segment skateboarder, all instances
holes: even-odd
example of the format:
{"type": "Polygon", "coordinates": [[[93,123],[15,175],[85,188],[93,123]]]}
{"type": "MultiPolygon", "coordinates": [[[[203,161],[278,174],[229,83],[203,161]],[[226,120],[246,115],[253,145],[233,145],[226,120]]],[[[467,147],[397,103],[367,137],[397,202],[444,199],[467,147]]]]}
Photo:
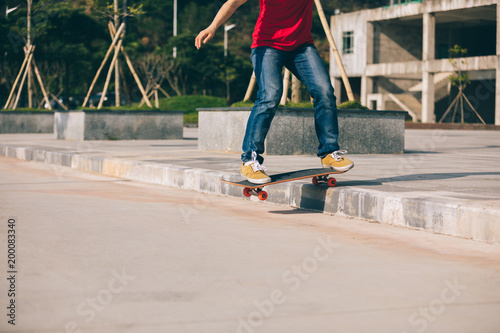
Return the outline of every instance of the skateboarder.
{"type": "MultiPolygon", "coordinates": [[[[266,173],[263,164],[264,142],[282,95],[283,90],[282,73],[283,65],[304,83],[314,100],[315,120],[315,129],[320,143],[317,154],[324,168],[332,168],[337,171],[347,171],[354,166],[353,162],[342,156],[347,151],[339,150],[338,139],[339,135],[337,115],[336,100],[328,73],[314,45],[311,33],[314,0],[260,0],[260,13],[252,36],[251,59],[259,88],[256,101],[248,120],[242,148],[243,148],[241,174],[250,182],[256,184],[264,184],[272,180],[266,173]]],[[[220,9],[210,26],[199,33],[195,40],[195,46],[199,48],[213,38],[216,31],[246,0],[228,0],[220,9]]]]}

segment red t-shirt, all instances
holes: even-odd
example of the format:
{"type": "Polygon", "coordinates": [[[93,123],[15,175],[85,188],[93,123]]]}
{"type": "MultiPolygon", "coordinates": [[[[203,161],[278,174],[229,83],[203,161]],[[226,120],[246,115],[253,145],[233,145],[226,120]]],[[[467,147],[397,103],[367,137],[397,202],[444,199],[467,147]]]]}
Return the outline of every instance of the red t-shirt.
{"type": "Polygon", "coordinates": [[[302,45],[307,43],[314,44],[313,39],[311,34],[312,22],[313,4],[314,0],[260,0],[260,13],[253,35],[253,41],[252,48],[263,46],[269,46],[280,50],[289,51],[293,50],[302,45]]]}

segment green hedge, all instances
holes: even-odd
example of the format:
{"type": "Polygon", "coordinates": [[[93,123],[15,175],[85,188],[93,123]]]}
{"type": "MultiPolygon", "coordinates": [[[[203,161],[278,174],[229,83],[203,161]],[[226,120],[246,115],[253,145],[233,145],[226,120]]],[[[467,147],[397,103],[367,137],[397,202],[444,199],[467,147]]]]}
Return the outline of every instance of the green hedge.
{"type": "Polygon", "coordinates": [[[337,106],[339,110],[340,109],[344,109],[359,110],[369,110],[367,107],[363,106],[360,102],[355,100],[356,101],[349,101],[342,103],[337,106]]]}
{"type": "Polygon", "coordinates": [[[169,98],[160,99],[159,103],[160,107],[160,110],[184,111],[189,112],[196,112],[196,108],[223,107],[227,107],[227,102],[225,98],[209,96],[187,95],[189,96],[177,96],[169,98]]]}
{"type": "Polygon", "coordinates": [[[198,122],[198,113],[195,108],[223,107],[227,107],[227,102],[225,98],[214,97],[212,96],[207,96],[189,95],[187,96],[177,96],[169,98],[160,99],[159,103],[160,107],[160,110],[185,111],[184,119],[184,123],[197,124],[198,122]]]}

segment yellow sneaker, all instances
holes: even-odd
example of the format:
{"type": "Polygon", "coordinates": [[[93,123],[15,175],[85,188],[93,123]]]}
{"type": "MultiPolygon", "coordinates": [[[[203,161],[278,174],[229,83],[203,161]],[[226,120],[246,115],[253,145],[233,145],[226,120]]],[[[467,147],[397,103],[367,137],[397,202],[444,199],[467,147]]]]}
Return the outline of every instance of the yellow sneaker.
{"type": "Polygon", "coordinates": [[[264,184],[270,182],[271,178],[265,173],[265,167],[261,165],[258,161],[254,160],[242,164],[240,174],[250,182],[256,184],[264,184]]]}
{"type": "Polygon", "coordinates": [[[354,165],[354,163],[350,160],[344,157],[340,156],[340,154],[345,154],[348,152],[344,150],[339,150],[327,155],[323,158],[321,160],[323,168],[331,168],[335,170],[336,171],[347,171],[351,169],[354,165]]]}

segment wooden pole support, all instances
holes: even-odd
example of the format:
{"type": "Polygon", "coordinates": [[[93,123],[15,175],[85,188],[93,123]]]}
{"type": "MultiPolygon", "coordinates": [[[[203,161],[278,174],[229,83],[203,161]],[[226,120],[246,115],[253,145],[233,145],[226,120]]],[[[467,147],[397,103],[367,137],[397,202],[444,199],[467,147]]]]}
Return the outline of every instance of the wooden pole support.
{"type": "Polygon", "coordinates": [[[457,101],[460,96],[458,94],[449,106],[441,118],[438,122],[438,123],[442,123],[442,122],[450,111],[457,101]]]}
{"type": "MultiPolygon", "coordinates": [[[[136,72],[130,59],[127,54],[125,50],[121,45],[120,47],[121,51],[125,58],[127,64],[142,95],[145,100],[148,107],[153,108],[153,107],[145,91],[141,82],[140,81],[139,77],[136,72]]],[[[110,32],[112,37],[113,35],[115,32],[114,26],[110,25],[110,32]]]]}
{"type": "Polygon", "coordinates": [[[25,57],[19,72],[12,87],[11,91],[5,104],[4,109],[8,109],[12,101],[11,101],[20,78],[21,78],[23,72],[25,68],[27,62],[30,55],[34,50],[34,46],[31,46],[27,53],[26,52],[25,57]]]}
{"type": "Polygon", "coordinates": [[[118,34],[116,34],[101,64],[92,82],[86,97],[81,107],[85,107],[88,102],[89,99],[92,91],[102,70],[110,55],[113,49],[119,38],[119,37],[125,26],[125,25],[123,22],[118,29],[118,34]]]}
{"type": "Polygon", "coordinates": [[[468,104],[469,106],[475,113],[476,114],[483,124],[484,125],[486,125],[485,121],[483,119],[472,105],[466,95],[464,94],[463,96],[465,100],[468,104]]]}
{"type": "MultiPolygon", "coordinates": [[[[139,107],[142,107],[144,105],[145,101],[146,100],[142,99],[139,105],[139,107]]],[[[153,96],[154,92],[155,91],[151,91],[148,95],[148,98],[153,96]]]]}
{"type": "MultiPolygon", "coordinates": [[[[101,109],[102,106],[109,86],[109,82],[115,66],[114,66],[117,60],[119,52],[115,52],[115,53],[112,59],[108,72],[105,83],[97,109],[101,109]]],[[[120,39],[117,45],[118,49],[122,45],[123,39],[120,39]]]]}
{"type": "Polygon", "coordinates": [[[344,66],[338,50],[337,48],[323,10],[320,0],[314,0],[316,5],[317,10],[331,48],[335,57],[338,66],[340,71],[341,75],[348,97],[349,101],[353,101],[355,100],[344,66]]]}
{"type": "Polygon", "coordinates": [[[300,103],[301,101],[301,93],[300,89],[301,87],[301,83],[299,79],[294,75],[292,75],[292,92],[291,99],[292,103],[300,103]]]}
{"type": "Polygon", "coordinates": [[[39,83],[41,89],[45,100],[48,106],[49,110],[53,110],[52,109],[48,95],[42,80],[41,76],[34,60],[32,60],[33,65],[35,72],[35,74],[39,83]]]}
{"type": "Polygon", "coordinates": [[[282,105],[286,105],[287,100],[288,96],[289,84],[290,80],[290,76],[291,72],[286,68],[285,70],[284,77],[283,88],[283,92],[282,97],[280,103],[282,105]]]}
{"type": "Polygon", "coordinates": [[[251,95],[253,91],[256,81],[255,71],[254,73],[253,71],[250,82],[245,95],[244,100],[245,101],[251,100],[250,99],[251,95]]]}
{"type": "Polygon", "coordinates": [[[12,109],[16,109],[18,104],[19,100],[26,77],[28,73],[28,69],[31,64],[31,61],[33,56],[33,52],[32,51],[29,55],[27,62],[27,65],[24,72],[21,82],[19,86],[19,90],[15,100],[15,102],[12,109]]]}
{"type": "Polygon", "coordinates": [[[59,98],[52,93],[50,93],[51,96],[53,100],[57,102],[64,110],[68,111],[68,107],[63,104],[63,103],[59,101],[59,98]]]}

